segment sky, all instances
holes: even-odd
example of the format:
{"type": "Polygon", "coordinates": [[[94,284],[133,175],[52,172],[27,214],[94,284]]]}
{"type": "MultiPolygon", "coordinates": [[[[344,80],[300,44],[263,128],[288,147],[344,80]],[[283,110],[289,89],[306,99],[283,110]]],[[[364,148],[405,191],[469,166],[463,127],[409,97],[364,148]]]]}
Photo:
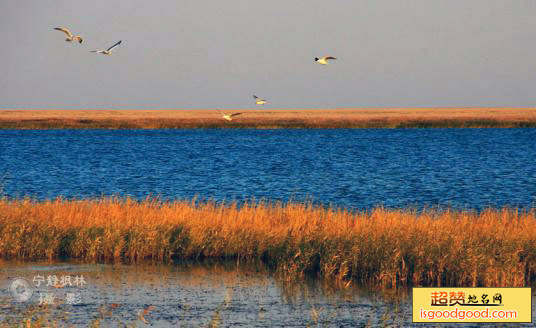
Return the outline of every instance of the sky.
{"type": "Polygon", "coordinates": [[[536,101],[536,0],[403,0],[274,0],[268,1],[246,0],[100,0],[84,1],[0,0],[0,109],[153,109],[254,108],[253,93],[270,101],[265,108],[374,108],[397,107],[535,107],[536,101]],[[83,44],[67,43],[63,34],[52,29],[61,25],[84,37],[83,44]],[[92,54],[90,50],[105,49],[119,40],[124,41],[111,56],[92,54]],[[314,57],[333,55],[338,59],[326,66],[315,63],[314,57]]]}

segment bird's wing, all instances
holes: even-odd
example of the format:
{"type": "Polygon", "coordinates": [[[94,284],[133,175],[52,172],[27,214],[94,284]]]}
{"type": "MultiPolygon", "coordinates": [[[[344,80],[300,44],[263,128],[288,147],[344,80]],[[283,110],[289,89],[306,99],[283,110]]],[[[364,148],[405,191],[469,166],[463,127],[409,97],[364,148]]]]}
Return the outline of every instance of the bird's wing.
{"type": "Polygon", "coordinates": [[[100,50],[99,50],[94,50],[89,52],[96,53],[100,52],[100,50]]]}
{"type": "Polygon", "coordinates": [[[240,113],[234,113],[230,115],[232,117],[237,116],[243,114],[239,112],[240,113]]]}
{"type": "Polygon", "coordinates": [[[73,36],[71,32],[66,28],[61,27],[63,28],[61,28],[57,27],[53,29],[56,30],[64,32],[68,37],[72,37],[73,36]]]}
{"type": "Polygon", "coordinates": [[[122,41],[121,40],[119,41],[107,49],[107,51],[109,51],[121,44],[122,41]]]}
{"type": "Polygon", "coordinates": [[[329,59],[336,60],[336,58],[331,56],[327,56],[323,58],[327,59],[325,60],[331,60],[329,59]]]}

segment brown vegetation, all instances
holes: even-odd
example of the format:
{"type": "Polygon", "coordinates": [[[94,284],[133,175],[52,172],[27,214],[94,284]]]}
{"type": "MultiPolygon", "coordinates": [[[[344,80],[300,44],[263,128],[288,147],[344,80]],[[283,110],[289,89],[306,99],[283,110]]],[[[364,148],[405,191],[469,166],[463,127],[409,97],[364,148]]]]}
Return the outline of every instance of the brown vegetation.
{"type": "Polygon", "coordinates": [[[385,287],[404,285],[489,286],[524,286],[530,283],[536,269],[536,214],[534,210],[523,212],[512,209],[490,209],[480,213],[453,210],[437,211],[390,210],[379,208],[369,212],[351,212],[346,210],[317,207],[310,204],[290,203],[227,204],[184,202],[166,202],[150,199],[140,202],[129,199],[104,198],[91,200],[59,200],[38,202],[30,200],[0,200],[0,258],[25,260],[52,259],[61,257],[76,258],[86,261],[140,261],[149,260],[165,262],[175,259],[230,259],[242,263],[263,262],[287,280],[313,275],[348,285],[353,282],[375,284],[385,287]]]}
{"type": "Polygon", "coordinates": [[[224,121],[217,110],[0,110],[0,129],[143,129],[184,128],[359,128],[374,128],[467,127],[536,127],[536,109],[530,108],[523,109],[501,108],[447,108],[423,109],[349,109],[313,110],[226,110],[225,113],[240,112],[244,113],[234,118],[232,122],[224,121]]]}

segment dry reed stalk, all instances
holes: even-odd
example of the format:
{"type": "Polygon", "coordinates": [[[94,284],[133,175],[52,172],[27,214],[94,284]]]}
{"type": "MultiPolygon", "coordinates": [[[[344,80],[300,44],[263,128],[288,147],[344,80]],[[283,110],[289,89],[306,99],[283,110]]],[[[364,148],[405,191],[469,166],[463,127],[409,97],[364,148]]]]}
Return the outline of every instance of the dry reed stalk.
{"type": "Polygon", "coordinates": [[[367,212],[352,212],[342,209],[324,208],[305,203],[273,203],[219,204],[212,202],[167,202],[154,199],[139,201],[128,198],[104,198],[88,200],[55,200],[39,202],[27,199],[17,200],[0,199],[0,258],[31,260],[64,257],[77,258],[89,261],[136,261],[149,260],[166,262],[175,259],[221,258],[247,262],[262,261],[284,278],[290,280],[313,274],[348,286],[351,282],[376,284],[385,287],[404,285],[492,286],[523,286],[533,282],[536,259],[536,214],[534,210],[522,211],[515,209],[489,209],[480,213],[452,210],[439,211],[391,210],[380,208],[367,212]]]}

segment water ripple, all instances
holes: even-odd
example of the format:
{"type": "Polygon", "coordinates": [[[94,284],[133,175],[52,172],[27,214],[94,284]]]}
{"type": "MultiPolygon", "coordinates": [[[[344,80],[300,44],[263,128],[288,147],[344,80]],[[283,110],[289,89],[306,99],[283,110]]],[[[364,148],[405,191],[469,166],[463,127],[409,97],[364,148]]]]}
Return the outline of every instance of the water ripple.
{"type": "Polygon", "coordinates": [[[60,196],[81,198],[105,195],[127,195],[142,199],[150,195],[173,199],[189,199],[195,196],[220,200],[268,199],[275,200],[296,200],[313,199],[324,204],[366,209],[379,205],[390,207],[449,206],[480,209],[490,206],[531,207],[536,201],[536,129],[420,129],[392,130],[386,129],[322,130],[55,130],[41,131],[5,130],[0,132],[0,177],[3,176],[4,192],[9,197],[33,197],[44,199],[60,196]]]}

